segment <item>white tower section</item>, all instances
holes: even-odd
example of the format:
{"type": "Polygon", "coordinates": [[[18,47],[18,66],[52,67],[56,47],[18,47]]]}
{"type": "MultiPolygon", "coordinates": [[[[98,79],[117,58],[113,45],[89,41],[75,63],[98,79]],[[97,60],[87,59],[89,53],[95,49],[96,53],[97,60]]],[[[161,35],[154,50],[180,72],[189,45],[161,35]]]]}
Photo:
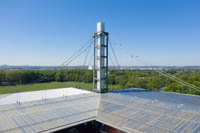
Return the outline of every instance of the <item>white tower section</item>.
{"type": "Polygon", "coordinates": [[[101,34],[103,31],[104,33],[104,23],[99,22],[98,24],[97,22],[97,34],[100,34],[97,37],[97,80],[98,78],[97,83],[97,89],[99,92],[104,89],[104,60],[103,56],[105,56],[104,53],[105,53],[104,48],[102,45],[105,45],[105,39],[103,38],[106,38],[102,35],[101,34]]]}
{"type": "MultiPolygon", "coordinates": [[[[97,31],[94,36],[94,42],[95,46],[94,53],[95,57],[94,62],[94,69],[96,69],[97,78],[94,77],[94,89],[98,92],[103,93],[101,92],[106,92],[108,88],[107,82],[108,66],[108,33],[104,31],[105,29],[104,23],[100,22],[98,22],[97,25],[97,31]],[[97,83],[97,85],[95,88],[95,83],[97,83]],[[97,55],[95,52],[97,49],[97,55]],[[97,43],[96,45],[96,41],[97,39],[97,43]],[[104,85],[106,82],[106,86],[104,85]],[[95,63],[96,60],[96,65],[95,63]]],[[[94,73],[95,75],[95,70],[94,73]]]]}

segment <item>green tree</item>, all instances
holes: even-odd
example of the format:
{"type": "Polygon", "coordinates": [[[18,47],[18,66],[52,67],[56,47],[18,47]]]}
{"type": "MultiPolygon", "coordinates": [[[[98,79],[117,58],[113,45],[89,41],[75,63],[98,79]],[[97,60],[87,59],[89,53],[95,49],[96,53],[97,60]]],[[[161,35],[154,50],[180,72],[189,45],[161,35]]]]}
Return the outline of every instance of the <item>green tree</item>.
{"type": "Polygon", "coordinates": [[[2,81],[3,83],[6,79],[4,78],[6,78],[5,73],[4,71],[0,71],[0,85],[2,85],[2,81]]]}
{"type": "Polygon", "coordinates": [[[55,77],[56,81],[60,82],[63,82],[64,80],[64,73],[62,72],[57,72],[56,75],[56,79],[55,77]]]}

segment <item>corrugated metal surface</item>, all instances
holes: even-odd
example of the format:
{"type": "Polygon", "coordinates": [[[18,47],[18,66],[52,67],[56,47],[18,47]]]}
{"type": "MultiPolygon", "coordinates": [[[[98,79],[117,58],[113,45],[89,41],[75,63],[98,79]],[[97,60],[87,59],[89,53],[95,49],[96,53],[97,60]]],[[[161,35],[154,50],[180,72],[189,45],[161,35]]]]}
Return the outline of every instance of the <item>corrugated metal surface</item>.
{"type": "Polygon", "coordinates": [[[193,96],[169,93],[158,92],[143,90],[130,89],[128,90],[119,91],[103,94],[101,95],[93,93],[88,94],[71,96],[67,97],[47,99],[46,101],[37,101],[20,104],[4,105],[0,106],[0,132],[24,132],[28,133],[37,132],[46,132],[53,131],[89,121],[95,120],[124,131],[134,133],[132,132],[159,133],[178,132],[185,133],[196,133],[200,132],[200,96],[193,96]]]}
{"type": "Polygon", "coordinates": [[[95,94],[86,94],[84,95],[78,95],[69,97],[66,99],[65,97],[61,98],[57,98],[44,101],[41,101],[19,105],[14,104],[16,105],[2,106],[0,108],[0,132],[24,132],[28,133],[45,131],[54,130],[55,128],[72,126],[73,125],[77,123],[83,122],[94,120],[97,114],[97,111],[99,103],[99,95],[95,94]]]}
{"type": "Polygon", "coordinates": [[[97,120],[105,123],[111,126],[117,127],[124,131],[129,132],[137,132],[135,131],[142,132],[151,133],[174,132],[183,132],[190,133],[194,132],[195,133],[200,132],[200,106],[198,106],[200,102],[200,97],[196,96],[192,96],[169,93],[157,92],[142,90],[138,90],[130,89],[111,93],[104,94],[101,98],[100,106],[100,110],[98,111],[97,120]]]}

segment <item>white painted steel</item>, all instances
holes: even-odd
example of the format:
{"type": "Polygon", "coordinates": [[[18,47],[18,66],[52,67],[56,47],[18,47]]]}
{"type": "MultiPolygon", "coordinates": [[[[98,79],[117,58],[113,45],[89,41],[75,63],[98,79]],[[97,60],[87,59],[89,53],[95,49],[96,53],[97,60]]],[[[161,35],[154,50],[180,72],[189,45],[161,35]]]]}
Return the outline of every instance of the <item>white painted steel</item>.
{"type": "Polygon", "coordinates": [[[103,89],[104,91],[104,74],[105,64],[104,66],[105,62],[104,64],[105,61],[103,56],[105,56],[105,47],[101,46],[104,45],[105,45],[105,38],[103,34],[101,33],[104,32],[104,23],[100,22],[98,22],[97,25],[97,35],[98,33],[97,38],[97,91],[102,92],[103,89]]]}
{"type": "Polygon", "coordinates": [[[105,28],[104,23],[102,22],[98,22],[97,25],[97,32],[104,32],[105,28]]]}

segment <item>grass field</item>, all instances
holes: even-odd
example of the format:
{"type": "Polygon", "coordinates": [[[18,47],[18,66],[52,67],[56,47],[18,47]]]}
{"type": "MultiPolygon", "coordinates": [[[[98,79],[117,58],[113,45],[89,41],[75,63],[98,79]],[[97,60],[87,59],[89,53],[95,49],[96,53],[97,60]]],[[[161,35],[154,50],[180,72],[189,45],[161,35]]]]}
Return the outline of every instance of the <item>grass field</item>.
{"type": "MultiPolygon", "coordinates": [[[[52,89],[62,88],[71,87],[80,88],[88,90],[93,90],[93,85],[92,83],[88,83],[72,82],[51,82],[49,83],[40,83],[28,85],[24,85],[8,86],[0,86],[0,94],[14,93],[19,92],[35,91],[39,90],[52,89]]],[[[118,84],[116,87],[112,85],[109,85],[110,90],[111,90],[118,88],[118,84]]]]}

